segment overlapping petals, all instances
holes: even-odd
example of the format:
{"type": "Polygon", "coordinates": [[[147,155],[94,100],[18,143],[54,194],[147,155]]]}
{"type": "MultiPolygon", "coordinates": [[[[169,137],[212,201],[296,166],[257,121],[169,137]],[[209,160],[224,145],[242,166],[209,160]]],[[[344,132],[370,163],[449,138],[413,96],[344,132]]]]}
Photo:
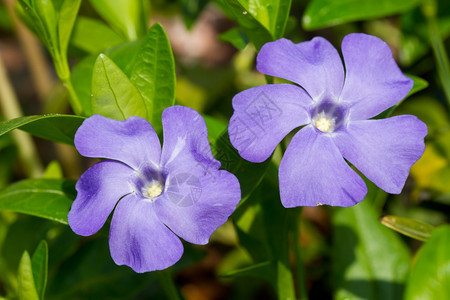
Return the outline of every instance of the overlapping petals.
{"type": "Polygon", "coordinates": [[[322,205],[351,206],[363,200],[367,191],[365,184],[358,174],[345,162],[344,157],[381,188],[390,193],[399,193],[403,187],[411,167],[424,152],[424,138],[427,133],[426,125],[414,116],[404,116],[381,120],[368,120],[394,105],[404,98],[412,88],[413,82],[400,71],[387,44],[378,38],[364,34],[350,34],[342,41],[343,64],[336,49],[323,38],[315,38],[310,41],[295,44],[285,39],[267,43],[262,47],[257,59],[257,68],[261,73],[286,79],[300,85],[310,97],[298,92],[299,87],[295,85],[266,85],[243,91],[233,98],[234,111],[229,127],[231,141],[242,157],[253,162],[260,162],[268,158],[280,141],[294,128],[307,124],[294,135],[280,163],[279,176],[281,202],[285,207],[322,205]],[[260,127],[248,113],[257,94],[270,94],[280,113],[260,127]],[[232,135],[233,131],[239,133],[234,142],[232,135]],[[259,130],[260,134],[253,134],[259,130]]]}
{"type": "MultiPolygon", "coordinates": [[[[200,244],[206,244],[210,236],[218,227],[224,223],[234,210],[239,199],[240,191],[239,183],[235,176],[225,171],[221,170],[205,176],[204,175],[198,182],[196,178],[191,178],[190,186],[187,187],[191,194],[189,198],[179,197],[179,195],[183,193],[175,194],[166,193],[164,196],[167,200],[155,202],[155,210],[161,221],[169,227],[172,231],[185,240],[191,243],[200,244]]],[[[184,180],[180,185],[187,184],[184,180]]],[[[177,188],[182,191],[182,186],[177,188]]]]}
{"type": "Polygon", "coordinates": [[[240,199],[240,189],[238,179],[228,171],[219,170],[220,164],[212,155],[208,141],[206,125],[202,117],[195,111],[186,107],[175,106],[166,109],[163,114],[164,144],[162,152],[158,137],[149,123],[142,118],[132,117],[124,121],[112,120],[98,115],[90,117],[82,124],[77,133],[75,143],[78,150],[84,155],[91,157],[97,156],[109,159],[97,163],[82,175],[76,186],[78,194],[69,214],[69,224],[76,233],[83,235],[91,235],[100,229],[114,208],[110,231],[110,249],[113,260],[119,265],[127,265],[137,272],[145,272],[167,268],[179,260],[183,252],[183,246],[178,236],[190,242],[198,244],[206,244],[213,231],[223,224],[234,210],[240,199]]]}

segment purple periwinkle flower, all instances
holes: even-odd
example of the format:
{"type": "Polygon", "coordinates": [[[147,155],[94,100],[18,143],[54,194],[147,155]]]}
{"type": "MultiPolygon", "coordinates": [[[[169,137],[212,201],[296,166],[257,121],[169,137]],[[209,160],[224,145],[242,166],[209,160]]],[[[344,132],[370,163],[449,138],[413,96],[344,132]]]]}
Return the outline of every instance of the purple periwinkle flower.
{"type": "Polygon", "coordinates": [[[295,44],[285,38],[263,45],[257,57],[257,69],[265,74],[286,79],[295,84],[269,84],[242,91],[233,98],[234,113],[230,121],[229,132],[231,141],[242,157],[252,162],[262,162],[268,158],[283,138],[294,129],[303,126],[292,138],[279,165],[279,180],[281,201],[285,207],[310,206],[325,204],[336,206],[351,206],[363,200],[367,192],[367,188],[362,178],[347,164],[347,160],[380,188],[390,193],[400,193],[407,178],[410,168],[424,152],[424,138],[427,133],[426,125],[415,116],[405,115],[382,119],[370,119],[396,104],[407,95],[413,86],[413,81],[404,75],[395,63],[389,46],[377,37],[364,34],[349,34],[342,40],[342,51],[345,68],[336,49],[324,38],[318,37],[306,42],[295,44]]]}
{"type": "Polygon", "coordinates": [[[178,236],[193,244],[206,244],[214,231],[225,222],[234,210],[240,199],[240,187],[237,178],[227,171],[219,170],[220,164],[212,155],[204,119],[194,110],[186,107],[174,106],[166,109],[162,116],[164,144],[162,150],[159,138],[148,121],[138,117],[131,117],[124,121],[113,120],[99,115],[92,116],[84,121],[75,135],[75,146],[82,156],[106,158],[91,167],[81,176],[76,185],[77,195],[68,216],[69,225],[75,233],[85,236],[92,235],[102,227],[110,214],[114,210],[110,228],[109,245],[112,258],[116,264],[129,266],[138,273],[168,268],[179,260],[183,252],[183,246],[178,236]]]}

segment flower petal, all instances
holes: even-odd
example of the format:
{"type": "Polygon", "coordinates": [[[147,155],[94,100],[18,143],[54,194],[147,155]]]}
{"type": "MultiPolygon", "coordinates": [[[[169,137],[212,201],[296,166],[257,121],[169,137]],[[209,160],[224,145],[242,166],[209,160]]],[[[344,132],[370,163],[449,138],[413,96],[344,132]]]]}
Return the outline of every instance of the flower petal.
{"type": "Polygon", "coordinates": [[[424,139],[427,133],[426,125],[415,116],[407,115],[403,115],[386,119],[376,120],[366,120],[350,122],[346,130],[340,132],[336,136],[335,141],[344,157],[348,160],[368,178],[378,186],[387,192],[396,194],[400,193],[408,176],[410,167],[420,158],[423,153],[425,148],[424,139]]]}
{"type": "Polygon", "coordinates": [[[131,192],[128,182],[134,171],[125,164],[118,162],[109,160],[105,160],[97,163],[88,169],[79,179],[76,185],[77,196],[68,215],[68,221],[71,228],[74,232],[80,235],[87,236],[91,235],[98,231],[104,224],[114,207],[121,197],[131,192]]]}
{"type": "Polygon", "coordinates": [[[343,40],[342,45],[342,49],[346,71],[345,81],[341,96],[340,97],[341,101],[350,103],[352,105],[351,112],[351,119],[356,120],[367,119],[373,117],[396,104],[406,96],[413,86],[413,81],[404,75],[397,65],[392,55],[392,52],[387,44],[379,38],[364,34],[349,34],[343,40]]]}
{"type": "Polygon", "coordinates": [[[180,239],[165,226],[161,222],[155,214],[153,203],[143,199],[135,194],[130,194],[122,199],[118,204],[113,215],[111,224],[109,242],[111,255],[114,261],[118,265],[125,265],[129,266],[136,272],[140,273],[165,269],[176,263],[181,258],[183,251],[183,247],[180,239]]]}
{"type": "Polygon", "coordinates": [[[203,172],[207,169],[216,170],[220,168],[220,162],[216,160],[212,154],[210,145],[208,139],[208,134],[205,122],[199,113],[190,108],[181,106],[172,106],[164,110],[162,116],[164,143],[161,158],[161,165],[168,174],[173,173],[180,168],[194,172],[194,169],[203,172]]]}
{"type": "Polygon", "coordinates": [[[84,121],[76,133],[75,138],[75,145],[80,154],[87,157],[106,158],[120,161],[125,163],[135,169],[139,169],[144,164],[152,163],[154,165],[158,165],[160,158],[161,146],[157,135],[148,121],[139,117],[131,117],[126,120],[122,121],[107,118],[100,115],[93,115],[84,121]]]}
{"type": "Polygon", "coordinates": [[[343,158],[338,149],[333,142],[332,137],[327,134],[319,133],[311,124],[302,129],[294,136],[287,149],[281,162],[279,170],[280,192],[282,204],[286,207],[307,206],[313,206],[325,204],[336,206],[351,206],[363,200],[367,190],[364,182],[360,176],[350,168],[343,158]]]}
{"type": "Polygon", "coordinates": [[[235,209],[241,197],[239,182],[233,174],[223,170],[219,170],[200,178],[196,178],[195,174],[183,173],[168,178],[168,189],[164,192],[163,197],[159,198],[155,201],[155,210],[160,220],[179,236],[190,243],[201,244],[206,244],[214,231],[225,222],[235,209]]]}
{"type": "Polygon", "coordinates": [[[259,86],[245,90],[236,95],[233,99],[234,114],[231,118],[228,129],[231,143],[239,152],[242,157],[252,162],[261,162],[265,160],[269,157],[280,142],[289,132],[295,128],[310,122],[310,116],[308,112],[309,106],[313,104],[312,100],[304,90],[292,84],[274,84],[259,86]]]}
{"type": "Polygon", "coordinates": [[[261,49],[257,57],[257,70],[265,74],[286,79],[299,84],[304,88],[316,102],[324,97],[331,97],[333,100],[337,98],[341,92],[344,80],[344,71],[341,59],[337,51],[326,39],[320,37],[316,37],[309,41],[296,44],[286,39],[282,39],[272,42],[266,43],[261,49]]]}

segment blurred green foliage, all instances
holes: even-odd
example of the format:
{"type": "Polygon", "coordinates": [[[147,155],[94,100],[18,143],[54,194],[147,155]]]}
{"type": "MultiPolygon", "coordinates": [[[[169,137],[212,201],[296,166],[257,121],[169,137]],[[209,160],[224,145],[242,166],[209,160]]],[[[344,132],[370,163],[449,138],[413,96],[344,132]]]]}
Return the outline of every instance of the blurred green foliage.
{"type": "MultiPolygon", "coordinates": [[[[41,139],[72,145],[75,132],[85,117],[98,113],[121,119],[135,114],[147,118],[160,133],[162,109],[177,103],[195,108],[205,116],[213,152],[224,168],[236,174],[242,185],[243,199],[228,223],[213,235],[210,245],[203,247],[186,244],[184,257],[171,270],[186,299],[200,299],[199,295],[211,299],[273,299],[277,297],[291,297],[292,284],[305,289],[311,299],[445,299],[449,297],[449,227],[441,224],[449,222],[450,187],[450,111],[448,61],[450,26],[450,1],[324,0],[269,1],[265,0],[154,0],[110,0],[18,0],[16,8],[22,20],[35,34],[46,48],[59,78],[67,89],[66,93],[54,92],[60,103],[70,103],[71,108],[55,105],[50,96],[42,103],[22,101],[24,111],[54,111],[59,114],[29,116],[0,122],[0,297],[13,299],[65,299],[120,299],[165,298],[156,273],[136,274],[126,267],[114,265],[108,250],[107,225],[97,235],[79,238],[67,225],[67,213],[75,196],[73,180],[64,179],[62,175],[85,170],[92,161],[72,162],[64,155],[59,156],[60,164],[52,162],[59,146],[41,139]],[[401,195],[388,195],[369,184],[369,193],[363,202],[351,208],[308,207],[301,211],[282,208],[278,193],[277,171],[285,141],[265,163],[253,164],[243,160],[229,142],[226,126],[232,112],[231,99],[238,91],[266,83],[266,78],[254,69],[255,55],[264,43],[284,37],[300,42],[318,35],[325,37],[338,48],[342,37],[351,32],[363,32],[379,36],[389,44],[400,66],[415,82],[414,91],[399,105],[383,113],[382,118],[391,114],[414,114],[428,125],[425,154],[412,168],[410,177],[401,195]],[[37,137],[42,158],[48,167],[44,178],[26,179],[17,160],[18,147],[8,133],[15,129],[23,130],[37,137]],[[383,222],[407,237],[383,226],[379,218],[388,215],[383,222]],[[287,256],[288,247],[295,249],[287,256]]],[[[0,47],[15,37],[13,22],[4,5],[0,4],[0,47]]]]}

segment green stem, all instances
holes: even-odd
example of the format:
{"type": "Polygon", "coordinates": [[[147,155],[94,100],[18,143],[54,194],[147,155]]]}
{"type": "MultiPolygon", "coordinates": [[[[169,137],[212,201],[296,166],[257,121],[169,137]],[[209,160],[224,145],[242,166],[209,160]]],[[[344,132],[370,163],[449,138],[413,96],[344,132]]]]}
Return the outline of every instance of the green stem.
{"type": "Polygon", "coordinates": [[[74,110],[74,113],[78,115],[82,115],[83,111],[80,100],[79,99],[77,93],[76,93],[71,81],[70,77],[66,79],[61,78],[61,80],[66,88],[67,88],[69,95],[69,101],[73,110],[74,110]]]}
{"type": "Polygon", "coordinates": [[[291,240],[293,244],[293,249],[295,257],[296,279],[296,284],[297,290],[299,297],[299,299],[303,300],[307,300],[308,296],[306,284],[306,280],[305,269],[303,263],[301,252],[300,235],[300,219],[301,207],[294,210],[298,210],[293,213],[292,222],[291,240]]]}
{"type": "Polygon", "coordinates": [[[158,271],[156,272],[157,276],[159,282],[163,288],[166,294],[168,299],[173,300],[181,300],[182,298],[174,282],[169,269],[165,269],[167,270],[158,271]]]}
{"type": "MultiPolygon", "coordinates": [[[[24,169],[28,177],[40,177],[43,172],[43,167],[32,139],[29,135],[24,132],[18,131],[13,131],[12,135],[17,145],[20,159],[24,169]]],[[[0,56],[0,104],[4,117],[9,120],[20,117],[23,115],[16,95],[13,89],[10,81],[8,77],[6,68],[4,66],[2,58],[0,56]]]]}
{"type": "Polygon", "coordinates": [[[450,108],[450,73],[449,60],[442,39],[440,35],[439,28],[436,19],[437,5],[436,1],[424,1],[423,12],[427,19],[431,45],[433,50],[437,65],[438,74],[446,96],[449,108],[450,108]]]}

